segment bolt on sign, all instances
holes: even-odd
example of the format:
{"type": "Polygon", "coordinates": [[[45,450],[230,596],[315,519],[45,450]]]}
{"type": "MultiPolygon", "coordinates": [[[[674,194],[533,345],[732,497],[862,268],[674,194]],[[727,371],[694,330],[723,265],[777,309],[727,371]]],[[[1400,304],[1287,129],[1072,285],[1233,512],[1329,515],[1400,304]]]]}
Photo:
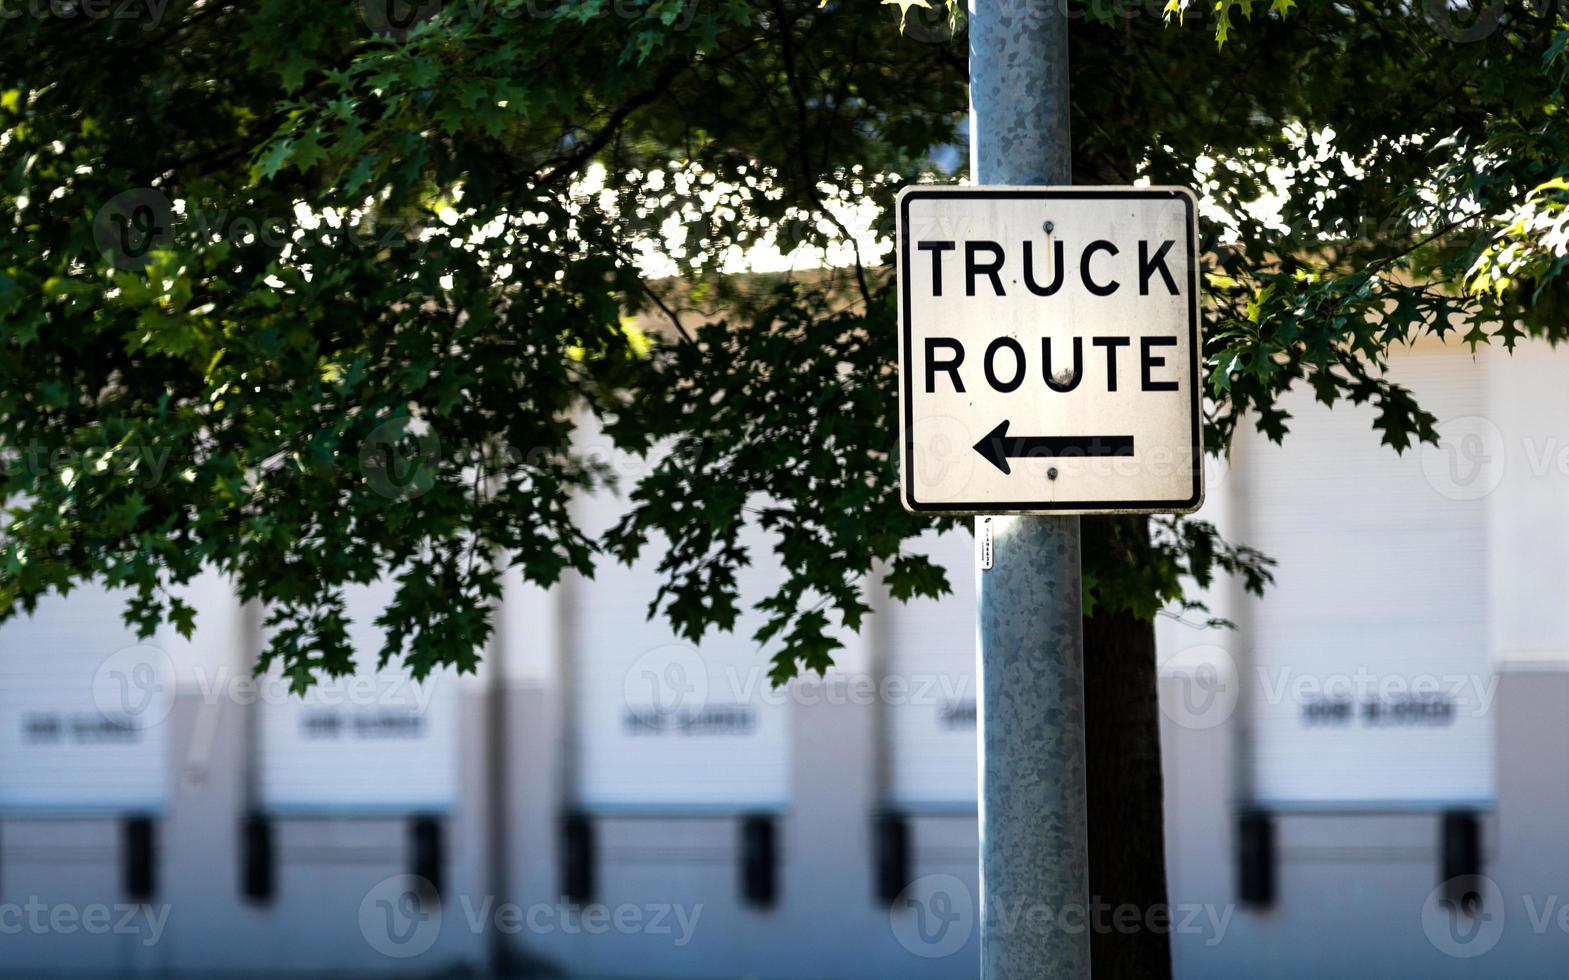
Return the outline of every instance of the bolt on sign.
{"type": "Polygon", "coordinates": [[[907,508],[919,512],[1022,513],[1188,512],[1198,508],[1203,498],[1195,200],[1187,189],[1112,187],[911,187],[898,200],[902,497],[907,508]]]}

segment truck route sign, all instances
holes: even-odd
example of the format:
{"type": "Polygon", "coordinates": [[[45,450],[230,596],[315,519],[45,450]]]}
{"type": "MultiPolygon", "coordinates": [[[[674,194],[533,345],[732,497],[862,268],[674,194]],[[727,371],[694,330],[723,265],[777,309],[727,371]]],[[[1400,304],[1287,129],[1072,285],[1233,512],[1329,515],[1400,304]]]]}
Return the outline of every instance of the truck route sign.
{"type": "Polygon", "coordinates": [[[1186,189],[1158,187],[915,187],[904,190],[898,200],[901,497],[911,511],[974,513],[1078,513],[1189,512],[1203,499],[1200,342],[1195,200],[1186,189]]]}

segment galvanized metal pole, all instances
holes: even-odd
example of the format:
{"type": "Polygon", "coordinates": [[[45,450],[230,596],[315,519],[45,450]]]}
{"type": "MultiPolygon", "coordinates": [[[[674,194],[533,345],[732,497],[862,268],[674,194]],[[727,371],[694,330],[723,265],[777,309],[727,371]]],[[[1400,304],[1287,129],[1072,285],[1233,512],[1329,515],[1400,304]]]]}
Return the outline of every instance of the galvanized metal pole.
{"type": "MultiPolygon", "coordinates": [[[[1090,975],[1089,911],[1079,519],[1075,517],[989,517],[993,541],[992,568],[977,568],[979,604],[978,638],[982,976],[987,980],[1079,980],[1090,975]]],[[[1067,23],[1063,6],[1053,0],[970,0],[971,174],[979,184],[1066,184],[1071,181],[1067,23]]]]}

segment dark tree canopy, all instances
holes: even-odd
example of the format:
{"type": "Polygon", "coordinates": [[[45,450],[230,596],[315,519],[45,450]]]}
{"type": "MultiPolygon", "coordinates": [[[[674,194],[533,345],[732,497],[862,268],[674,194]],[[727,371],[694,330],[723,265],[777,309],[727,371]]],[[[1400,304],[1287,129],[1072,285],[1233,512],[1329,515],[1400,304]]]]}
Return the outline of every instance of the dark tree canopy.
{"type": "MultiPolygon", "coordinates": [[[[172,589],[212,566],[269,609],[270,649],[296,684],[350,668],[343,586],[395,576],[383,655],[424,671],[477,663],[505,566],[541,584],[659,542],[667,583],[654,603],[687,637],[734,623],[741,601],[762,600],[777,679],[830,662],[834,623],[858,624],[868,574],[902,597],[942,593],[946,576],[912,546],[931,521],[902,512],[894,489],[894,317],[885,249],[818,276],[726,277],[726,256],[761,242],[822,248],[854,240],[848,209],[869,201],[886,242],[893,194],[907,182],[962,177],[967,65],[962,23],[954,12],[882,7],[864,0],[457,0],[447,3],[170,0],[160,8],[0,4],[0,434],[7,512],[0,538],[0,611],[12,616],[88,578],[131,589],[130,620],[144,630],[193,615],[172,589]],[[658,451],[623,523],[598,539],[573,524],[568,499],[615,476],[570,446],[575,420],[591,416],[623,450],[658,451]],[[775,596],[736,595],[743,518],[771,529],[788,578],[775,596]],[[638,261],[653,248],[678,275],[652,275],[638,261]]],[[[1221,3],[1177,18],[1147,4],[1071,4],[1076,180],[1191,184],[1203,198],[1210,448],[1222,453],[1243,420],[1279,440],[1290,425],[1275,399],[1291,385],[1378,406],[1381,437],[1397,449],[1434,436],[1434,420],[1382,372],[1387,351],[1429,332],[1472,345],[1564,331],[1569,139],[1562,108],[1569,30],[1551,9],[1508,3],[1471,15],[1442,3],[1221,3]]],[[[1195,519],[1117,520],[1085,570],[1089,603],[1148,617],[1223,572],[1262,588],[1268,562],[1195,519]]]]}

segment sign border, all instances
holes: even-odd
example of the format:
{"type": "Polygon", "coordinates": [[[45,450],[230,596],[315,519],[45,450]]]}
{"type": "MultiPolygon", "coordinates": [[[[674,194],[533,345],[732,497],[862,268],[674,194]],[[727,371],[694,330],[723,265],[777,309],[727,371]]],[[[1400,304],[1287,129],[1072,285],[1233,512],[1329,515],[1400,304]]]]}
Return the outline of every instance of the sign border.
{"type": "Polygon", "coordinates": [[[1205,493],[1201,385],[1201,333],[1198,309],[1197,222],[1195,197],[1190,189],[1172,186],[1146,187],[1106,186],[971,186],[913,185],[902,190],[897,198],[899,243],[896,252],[896,271],[900,289],[899,326],[900,409],[902,422],[900,495],[905,508],[912,513],[984,514],[1086,514],[1191,513],[1203,504],[1205,493]],[[1193,493],[1188,499],[1050,503],[1025,501],[994,502],[978,501],[922,502],[915,499],[912,378],[911,283],[905,272],[909,267],[910,237],[909,211],[912,200],[959,199],[1046,200],[1081,199],[1182,200],[1188,217],[1187,253],[1192,283],[1188,301],[1192,386],[1190,409],[1194,452],[1193,493]]]}

